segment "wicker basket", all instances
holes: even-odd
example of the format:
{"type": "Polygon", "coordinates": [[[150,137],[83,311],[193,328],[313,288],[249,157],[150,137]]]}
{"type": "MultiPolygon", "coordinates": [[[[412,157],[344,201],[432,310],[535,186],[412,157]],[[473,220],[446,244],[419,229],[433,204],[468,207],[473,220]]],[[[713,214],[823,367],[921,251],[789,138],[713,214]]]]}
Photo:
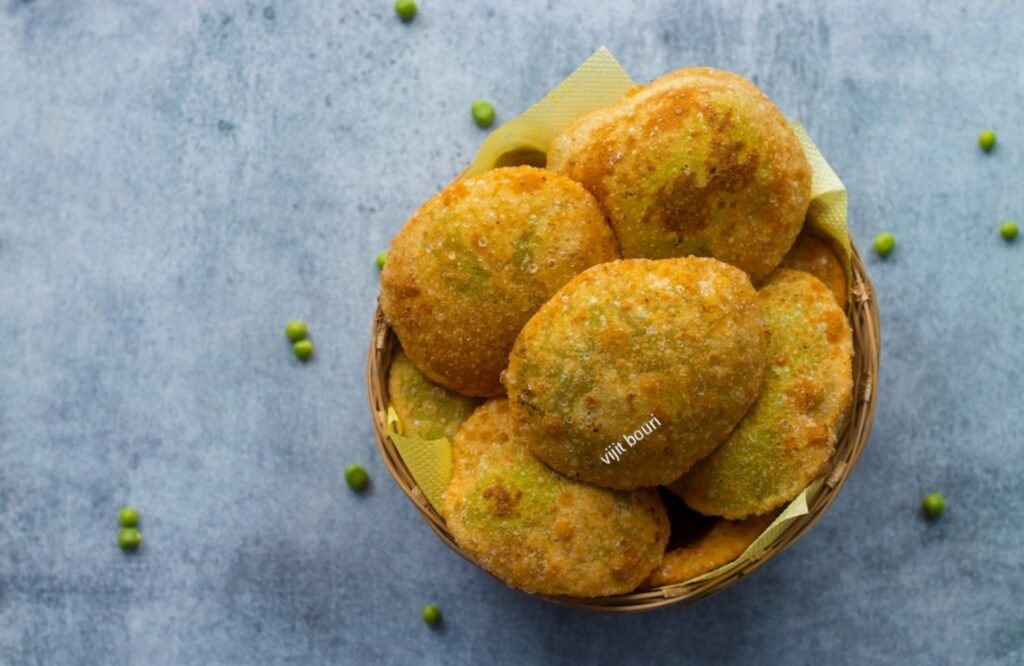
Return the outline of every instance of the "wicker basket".
{"type": "MultiPolygon", "coordinates": [[[[853,334],[854,356],[853,362],[854,396],[850,420],[829,463],[822,488],[809,504],[807,514],[796,519],[757,558],[718,576],[695,583],[652,588],[602,598],[542,597],[552,601],[584,609],[617,613],[640,612],[672,604],[690,605],[707,596],[731,585],[753,572],[794,543],[824,515],[842,487],[857,461],[869,437],[876,405],[875,385],[879,367],[880,327],[875,293],[857,249],[852,248],[852,299],[849,316],[853,334]]],[[[378,447],[392,477],[417,508],[429,526],[451,548],[468,560],[474,561],[452,538],[443,519],[427,500],[403,462],[399,452],[386,434],[388,398],[387,391],[387,375],[397,338],[388,326],[378,305],[374,320],[367,369],[368,392],[378,447]]]]}

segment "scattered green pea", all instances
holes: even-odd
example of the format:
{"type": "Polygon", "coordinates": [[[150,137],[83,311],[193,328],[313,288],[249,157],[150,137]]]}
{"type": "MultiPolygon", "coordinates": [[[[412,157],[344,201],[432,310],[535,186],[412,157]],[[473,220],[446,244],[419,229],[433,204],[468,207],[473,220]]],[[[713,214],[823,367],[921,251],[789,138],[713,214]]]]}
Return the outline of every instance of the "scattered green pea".
{"type": "Polygon", "coordinates": [[[493,105],[486,100],[478,99],[471,104],[471,110],[473,119],[478,126],[482,128],[490,127],[494,121],[496,113],[493,105]]]}
{"type": "Polygon", "coordinates": [[[364,468],[357,464],[349,464],[345,470],[345,479],[350,488],[357,490],[364,490],[368,484],[369,480],[368,474],[364,468]]]}
{"type": "Polygon", "coordinates": [[[301,361],[308,361],[312,355],[314,350],[313,343],[307,339],[301,340],[294,343],[293,348],[293,352],[301,361]]]}
{"type": "Polygon", "coordinates": [[[385,251],[378,254],[375,259],[376,266],[379,270],[383,269],[386,262],[388,253],[385,251]]]}
{"type": "Polygon", "coordinates": [[[943,513],[945,506],[945,501],[943,495],[939,493],[929,493],[924,496],[922,503],[922,507],[927,517],[933,519],[937,518],[943,513]]]}
{"type": "Polygon", "coordinates": [[[134,527],[124,527],[118,531],[117,542],[119,547],[124,550],[136,550],[141,544],[143,540],[141,532],[134,527]]]}
{"type": "Polygon", "coordinates": [[[308,335],[308,329],[306,323],[301,320],[293,320],[288,323],[285,328],[285,335],[290,341],[295,342],[306,339],[308,335]]]}
{"type": "Polygon", "coordinates": [[[991,151],[995,144],[997,138],[995,132],[991,130],[985,130],[979,135],[978,142],[980,147],[985,151],[991,151]]]}
{"type": "Polygon", "coordinates": [[[1009,242],[1015,240],[1019,232],[1018,225],[1012,221],[1006,219],[1000,226],[1000,234],[1004,240],[1009,242]]]}
{"type": "Polygon", "coordinates": [[[896,245],[896,238],[891,232],[884,232],[877,235],[874,240],[874,248],[877,254],[882,257],[886,257],[892,252],[896,245]]]}
{"type": "Polygon", "coordinates": [[[396,0],[394,7],[396,13],[402,21],[409,22],[416,16],[418,9],[416,2],[413,0],[396,0]]]}
{"type": "Polygon", "coordinates": [[[118,522],[125,527],[134,527],[138,525],[139,519],[139,514],[137,510],[132,507],[126,506],[119,510],[118,515],[118,522]]]}
{"type": "Polygon", "coordinates": [[[438,625],[442,620],[440,609],[434,604],[428,604],[423,608],[422,615],[423,620],[428,624],[434,626],[438,625]]]}

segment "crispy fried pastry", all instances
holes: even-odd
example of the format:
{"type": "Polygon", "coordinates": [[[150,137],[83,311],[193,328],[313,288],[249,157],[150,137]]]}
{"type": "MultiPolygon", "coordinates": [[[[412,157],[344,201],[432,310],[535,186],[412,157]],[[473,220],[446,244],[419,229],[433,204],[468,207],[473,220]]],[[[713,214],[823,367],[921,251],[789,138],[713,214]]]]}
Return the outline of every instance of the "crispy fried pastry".
{"type": "Polygon", "coordinates": [[[443,512],[449,529],[457,543],[488,571],[511,586],[533,593],[593,597],[629,592],[637,587],[661,561],[670,530],[663,502],[656,490],[613,491],[566,479],[537,460],[515,434],[507,399],[497,399],[485,403],[461,426],[453,442],[453,476],[444,497],[443,512]]]}
{"type": "Polygon", "coordinates": [[[757,285],[777,266],[801,230],[811,197],[811,170],[800,143],[781,112],[754,84],[737,74],[708,68],[688,68],[673,72],[634,90],[617,103],[579,117],[554,139],[548,149],[547,167],[579,182],[597,197],[608,215],[626,257],[662,258],[692,255],[713,257],[744,269],[757,285]]]}
{"type": "Polygon", "coordinates": [[[768,364],[764,385],[756,403],[728,440],[678,481],[668,486],[691,507],[701,513],[735,519],[765,513],[791,500],[824,471],[852,401],[852,336],[849,324],[829,289],[811,274],[780,268],[758,293],[769,335],[768,364]]]}
{"type": "Polygon", "coordinates": [[[432,381],[469,396],[493,396],[501,393],[499,375],[505,369],[513,340],[531,315],[558,289],[583,269],[618,257],[618,249],[613,234],[594,198],[576,183],[563,176],[532,167],[498,168],[476,177],[456,181],[420,207],[393,241],[381,277],[381,308],[415,366],[432,381]]]}
{"type": "Polygon", "coordinates": [[[523,438],[535,455],[561,473],[596,485],[627,489],[672,482],[724,440],[758,396],[766,360],[766,335],[755,291],[743,271],[710,258],[679,258],[661,260],[629,259],[595,266],[573,279],[534,315],[516,340],[504,381],[523,438]]]}

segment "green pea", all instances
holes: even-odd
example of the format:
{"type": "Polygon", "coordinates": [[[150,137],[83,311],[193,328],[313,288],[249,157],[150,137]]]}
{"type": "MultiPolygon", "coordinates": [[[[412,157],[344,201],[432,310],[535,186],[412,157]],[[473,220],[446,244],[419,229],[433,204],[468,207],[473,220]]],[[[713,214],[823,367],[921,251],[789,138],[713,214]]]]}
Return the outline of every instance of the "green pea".
{"type": "Polygon", "coordinates": [[[416,2],[413,0],[396,0],[394,7],[395,11],[402,21],[409,22],[416,16],[418,9],[416,2]]]}
{"type": "Polygon", "coordinates": [[[357,464],[349,464],[345,470],[345,479],[350,488],[357,490],[362,490],[367,487],[369,480],[368,474],[364,468],[357,464]]]}
{"type": "Polygon", "coordinates": [[[478,126],[482,128],[490,127],[494,121],[496,113],[493,105],[488,101],[481,99],[476,99],[471,106],[471,110],[473,119],[478,126]]]}
{"type": "Polygon", "coordinates": [[[1015,240],[1019,232],[1018,225],[1012,221],[1006,219],[1000,226],[1000,234],[1004,240],[1009,242],[1015,240]]]}
{"type": "Polygon", "coordinates": [[[979,135],[978,142],[980,147],[985,151],[991,151],[995,144],[997,138],[995,132],[991,130],[985,130],[979,135]]]}
{"type": "Polygon", "coordinates": [[[118,515],[118,522],[125,527],[134,527],[138,525],[139,519],[139,514],[137,510],[131,507],[126,506],[119,510],[118,515]]]}
{"type": "Polygon", "coordinates": [[[136,550],[141,544],[143,540],[141,532],[137,529],[133,527],[125,527],[118,531],[117,542],[119,547],[124,550],[136,550]]]}
{"type": "Polygon", "coordinates": [[[375,260],[376,266],[379,270],[383,269],[386,262],[388,253],[385,251],[378,253],[375,260]]]}
{"type": "Polygon", "coordinates": [[[874,240],[874,248],[877,254],[882,257],[886,257],[892,252],[896,245],[896,238],[892,233],[884,232],[877,235],[874,240]]]}
{"type": "Polygon", "coordinates": [[[423,608],[422,615],[423,620],[428,624],[434,626],[438,625],[442,620],[440,609],[434,604],[428,604],[423,608]]]}
{"type": "Polygon", "coordinates": [[[314,349],[313,343],[310,340],[306,339],[304,340],[300,340],[294,343],[293,348],[293,352],[301,361],[308,361],[312,356],[314,349]]]}
{"type": "Polygon", "coordinates": [[[945,506],[945,501],[943,495],[939,493],[929,493],[924,496],[922,503],[922,507],[927,517],[933,519],[937,518],[943,513],[945,506]]]}
{"type": "Polygon", "coordinates": [[[301,320],[293,320],[286,325],[285,334],[290,341],[295,342],[305,339],[308,335],[308,329],[306,323],[301,320]]]}

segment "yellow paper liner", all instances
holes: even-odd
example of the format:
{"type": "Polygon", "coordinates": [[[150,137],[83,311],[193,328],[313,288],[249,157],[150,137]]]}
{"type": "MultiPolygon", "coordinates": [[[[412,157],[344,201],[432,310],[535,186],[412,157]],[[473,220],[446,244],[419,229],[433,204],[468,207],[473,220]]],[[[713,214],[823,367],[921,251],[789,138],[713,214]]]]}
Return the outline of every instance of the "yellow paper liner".
{"type": "MultiPolygon", "coordinates": [[[[577,69],[532,107],[496,130],[484,142],[462,177],[471,176],[499,166],[533,162],[544,154],[553,137],[578,116],[617,101],[635,84],[610,52],[602,46],[577,69]]],[[[812,168],[812,199],[805,223],[811,230],[832,241],[850,282],[851,272],[851,247],[847,224],[847,197],[845,187],[800,123],[792,122],[792,126],[812,168]]],[[[451,474],[452,454],[449,439],[423,440],[402,436],[399,416],[388,406],[388,434],[396,446],[406,466],[433,507],[440,512],[441,500],[451,474]]],[[[758,557],[794,520],[808,513],[808,507],[822,486],[823,479],[813,482],[791,502],[758,538],[735,560],[715,570],[681,583],[665,587],[665,594],[724,573],[758,557]]]]}
{"type": "Polygon", "coordinates": [[[805,222],[805,226],[831,241],[844,268],[847,284],[851,283],[851,246],[847,223],[847,194],[844,185],[814,143],[800,122],[790,122],[792,127],[804,151],[812,170],[812,198],[805,222]]]}
{"type": "Polygon", "coordinates": [[[427,440],[404,436],[400,419],[393,407],[389,405],[387,417],[387,434],[394,443],[410,473],[416,481],[424,495],[435,509],[440,513],[443,495],[451,476],[452,460],[452,443],[446,438],[427,440]]]}
{"type": "Polygon", "coordinates": [[[539,101],[522,114],[495,130],[483,143],[463,176],[473,176],[502,164],[509,157],[514,158],[530,150],[545,154],[552,139],[574,119],[588,112],[608,105],[618,100],[635,84],[610,52],[602,46],[577,69],[539,101]]]}

